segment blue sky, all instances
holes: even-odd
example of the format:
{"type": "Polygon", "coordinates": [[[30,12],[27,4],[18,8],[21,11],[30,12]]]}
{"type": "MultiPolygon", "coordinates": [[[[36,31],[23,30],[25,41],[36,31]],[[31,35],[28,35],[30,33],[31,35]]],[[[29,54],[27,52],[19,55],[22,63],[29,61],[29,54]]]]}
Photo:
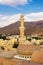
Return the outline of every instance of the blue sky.
{"type": "Polygon", "coordinates": [[[2,27],[10,24],[15,22],[15,21],[19,20],[19,19],[21,13],[24,14],[25,18],[25,21],[32,21],[43,20],[43,0],[0,0],[0,27],[2,27]]]}
{"type": "Polygon", "coordinates": [[[43,0],[32,0],[30,1],[28,0],[28,4],[22,5],[17,5],[13,6],[7,5],[3,4],[5,5],[1,4],[0,5],[0,14],[8,15],[20,13],[24,13],[24,14],[36,12],[43,12],[43,0]],[[19,8],[19,9],[18,10],[18,8],[19,8]]]}

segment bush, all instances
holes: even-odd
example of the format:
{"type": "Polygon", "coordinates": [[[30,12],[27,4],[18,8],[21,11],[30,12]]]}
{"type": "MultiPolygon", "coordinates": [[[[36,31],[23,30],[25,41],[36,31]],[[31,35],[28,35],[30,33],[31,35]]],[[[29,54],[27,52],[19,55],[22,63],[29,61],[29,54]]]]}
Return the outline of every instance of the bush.
{"type": "Polygon", "coordinates": [[[31,38],[27,39],[30,41],[31,41],[31,38]]]}
{"type": "Polygon", "coordinates": [[[13,46],[13,48],[17,48],[18,47],[18,43],[16,41],[13,46]]]}
{"type": "Polygon", "coordinates": [[[5,40],[6,38],[6,36],[0,34],[0,39],[1,39],[5,40]]]}

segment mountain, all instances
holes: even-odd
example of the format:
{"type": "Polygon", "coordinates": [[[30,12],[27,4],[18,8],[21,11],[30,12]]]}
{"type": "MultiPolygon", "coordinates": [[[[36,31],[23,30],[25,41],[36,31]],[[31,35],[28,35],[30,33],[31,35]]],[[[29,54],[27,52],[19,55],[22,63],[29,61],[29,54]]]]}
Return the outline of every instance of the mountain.
{"type": "MultiPolygon", "coordinates": [[[[39,20],[41,21],[28,22],[25,22],[25,34],[43,34],[43,20],[39,20]]],[[[14,23],[2,28],[0,28],[0,34],[19,34],[19,21],[15,22],[17,23],[14,23]]]]}

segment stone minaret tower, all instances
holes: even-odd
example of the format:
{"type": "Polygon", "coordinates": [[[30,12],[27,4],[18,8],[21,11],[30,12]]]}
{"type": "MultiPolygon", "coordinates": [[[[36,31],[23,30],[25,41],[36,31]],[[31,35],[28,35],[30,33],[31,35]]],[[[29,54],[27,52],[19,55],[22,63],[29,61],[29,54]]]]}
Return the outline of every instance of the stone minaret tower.
{"type": "Polygon", "coordinates": [[[24,22],[24,15],[21,15],[20,18],[20,28],[19,26],[20,32],[20,42],[23,42],[25,40],[24,29],[25,31],[24,22]]]}
{"type": "Polygon", "coordinates": [[[26,38],[24,34],[25,27],[24,26],[24,16],[22,14],[20,17],[20,28],[19,26],[20,33],[19,44],[17,48],[18,58],[19,56],[22,60],[22,58],[26,60],[29,60],[30,62],[31,58],[28,58],[32,56],[33,51],[37,49],[37,48],[40,49],[29,41],[27,40],[26,39],[26,38]]]}

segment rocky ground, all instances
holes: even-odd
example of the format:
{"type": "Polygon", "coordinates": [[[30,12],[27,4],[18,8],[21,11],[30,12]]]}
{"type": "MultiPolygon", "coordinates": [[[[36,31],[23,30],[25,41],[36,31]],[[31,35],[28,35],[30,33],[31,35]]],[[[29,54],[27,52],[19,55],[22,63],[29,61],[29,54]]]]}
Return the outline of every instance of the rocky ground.
{"type": "MultiPolygon", "coordinates": [[[[0,65],[43,65],[43,64],[35,63],[34,61],[32,62],[27,61],[23,60],[21,60],[13,58],[13,56],[17,54],[17,52],[15,51],[2,51],[0,54],[0,65]]],[[[40,61],[39,60],[39,62],[40,62],[40,61]]]]}
{"type": "Polygon", "coordinates": [[[26,61],[22,60],[14,59],[10,59],[0,58],[0,65],[43,65],[43,64],[39,64],[26,61]]]}

